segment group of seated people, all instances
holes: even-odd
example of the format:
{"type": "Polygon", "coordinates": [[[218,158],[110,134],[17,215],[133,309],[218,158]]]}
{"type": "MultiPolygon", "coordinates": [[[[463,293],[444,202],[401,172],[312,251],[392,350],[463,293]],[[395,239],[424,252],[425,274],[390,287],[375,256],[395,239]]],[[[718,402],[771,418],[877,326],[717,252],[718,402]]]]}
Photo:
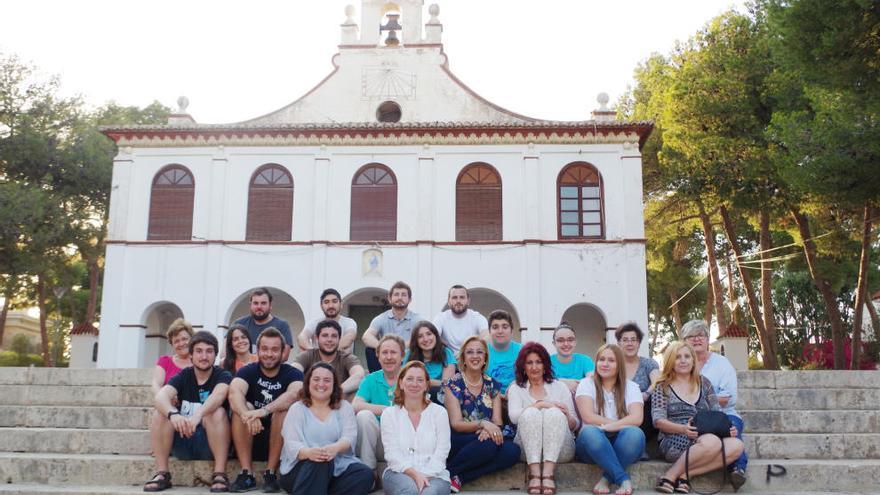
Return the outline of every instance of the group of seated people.
{"type": "Polygon", "coordinates": [[[635,323],[626,323],[615,330],[616,343],[601,345],[593,358],[575,352],[576,332],[564,322],[553,331],[554,356],[539,342],[518,343],[511,340],[513,321],[507,311],[495,310],[487,318],[468,308],[467,290],[457,285],[449,291],[448,309],[432,321],[410,318],[411,289],[399,281],[388,294],[392,309],[374,318],[362,341],[374,347],[379,369],[367,374],[356,357],[343,349],[345,334],[339,313],[311,324],[311,336],[298,340],[300,353],[286,363],[293,343],[289,333],[270,325],[281,320],[271,315],[271,295],[264,288],[252,293],[251,315],[230,326],[222,354],[212,332],[195,332],[182,318],[171,324],[167,334],[175,355],[160,358],[154,375],[155,409],[150,431],[157,471],[143,488],[150,493],[172,487],[169,458],[213,460],[210,492],[241,492],[259,489],[252,462],[266,461],[262,491],[302,494],[364,495],[382,486],[386,494],[450,494],[482,476],[525,462],[527,466],[526,492],[530,494],[556,494],[555,468],[558,462],[578,461],[599,465],[603,474],[591,491],[596,494],[631,495],[635,488],[626,469],[646,457],[646,442],[657,436],[659,455],[671,464],[654,488],[661,493],[691,493],[689,477],[725,467],[736,490],[744,483],[747,459],[741,437],[744,424],[736,412],[736,372],[725,357],[708,350],[709,327],[702,319],[689,322],[679,331],[682,339],[667,346],[662,369],[653,359],[638,356],[644,333],[635,323]],[[698,411],[724,411],[733,424],[728,435],[699,434],[691,421],[698,411]],[[225,465],[234,452],[242,468],[232,484],[227,476],[225,465]],[[255,312],[254,299],[268,299],[269,305],[255,312]],[[255,339],[251,331],[254,321],[262,325],[255,339]]]}

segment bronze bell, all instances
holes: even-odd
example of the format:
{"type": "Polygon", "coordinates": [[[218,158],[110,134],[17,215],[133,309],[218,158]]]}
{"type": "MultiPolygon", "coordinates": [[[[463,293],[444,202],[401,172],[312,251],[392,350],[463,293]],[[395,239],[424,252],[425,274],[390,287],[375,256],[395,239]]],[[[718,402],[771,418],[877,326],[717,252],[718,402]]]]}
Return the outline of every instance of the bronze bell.
{"type": "Polygon", "coordinates": [[[402,29],[401,25],[398,21],[401,14],[387,14],[388,22],[384,26],[380,26],[380,33],[383,31],[389,31],[388,36],[385,42],[386,46],[398,46],[400,43],[396,32],[402,29]]]}

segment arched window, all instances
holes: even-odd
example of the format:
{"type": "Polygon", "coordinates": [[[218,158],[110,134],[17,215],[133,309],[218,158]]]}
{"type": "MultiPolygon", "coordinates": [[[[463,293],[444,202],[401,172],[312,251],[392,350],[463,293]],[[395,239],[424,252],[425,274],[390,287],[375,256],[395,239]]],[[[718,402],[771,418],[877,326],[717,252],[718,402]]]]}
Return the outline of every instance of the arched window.
{"type": "Polygon", "coordinates": [[[365,166],[355,174],[352,184],[351,197],[350,240],[360,241],[396,240],[397,226],[397,190],[396,179],[390,169],[380,164],[373,163],[365,166]]]}
{"type": "Polygon", "coordinates": [[[604,218],[601,176],[596,168],[586,162],[575,162],[565,167],[558,176],[558,201],[559,223],[558,234],[560,239],[567,238],[604,238],[604,218]]]}
{"type": "Polygon", "coordinates": [[[249,187],[247,218],[246,241],[291,241],[292,226],[294,185],[291,175],[283,166],[276,164],[268,164],[261,167],[253,174],[249,187]]]}
{"type": "Polygon", "coordinates": [[[191,240],[192,234],[194,191],[194,182],[193,177],[189,170],[182,166],[177,164],[167,166],[160,170],[154,178],[151,191],[147,240],[191,240]]]}
{"type": "Polygon", "coordinates": [[[500,175],[493,167],[485,163],[474,163],[467,166],[459,175],[456,186],[456,241],[490,241],[502,239],[502,185],[500,175]]]}

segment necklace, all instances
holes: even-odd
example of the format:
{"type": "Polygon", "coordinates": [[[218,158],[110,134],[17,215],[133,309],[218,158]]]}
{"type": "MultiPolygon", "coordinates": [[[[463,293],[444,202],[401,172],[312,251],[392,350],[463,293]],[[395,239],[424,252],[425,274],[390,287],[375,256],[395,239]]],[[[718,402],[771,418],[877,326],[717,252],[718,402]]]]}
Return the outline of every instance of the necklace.
{"type": "Polygon", "coordinates": [[[481,376],[479,381],[476,383],[472,383],[468,380],[467,376],[463,373],[462,375],[463,379],[468,386],[473,387],[481,387],[483,383],[482,376],[481,376]]]}

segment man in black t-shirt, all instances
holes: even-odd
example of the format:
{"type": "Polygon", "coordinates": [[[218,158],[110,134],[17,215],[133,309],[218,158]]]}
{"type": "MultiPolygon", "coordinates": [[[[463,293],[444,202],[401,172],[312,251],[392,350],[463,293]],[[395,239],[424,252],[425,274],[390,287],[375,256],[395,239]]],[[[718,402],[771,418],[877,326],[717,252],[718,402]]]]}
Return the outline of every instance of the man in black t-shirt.
{"type": "Polygon", "coordinates": [[[153,478],[145,484],[144,490],[149,492],[160,491],[171,487],[171,475],[168,469],[169,455],[173,453],[174,457],[183,460],[214,460],[214,471],[211,487],[212,491],[224,491],[228,486],[228,479],[225,474],[230,440],[229,420],[224,406],[232,377],[230,373],[214,364],[218,349],[218,342],[215,336],[205,331],[199,331],[190,339],[189,346],[192,366],[184,369],[169,380],[168,384],[162,387],[154,399],[157,413],[151,426],[151,435],[157,471],[153,478]]]}
{"type": "MultiPolygon", "coordinates": [[[[292,334],[288,322],[276,316],[271,313],[273,296],[267,288],[257,288],[250,295],[250,314],[238,319],[233,323],[243,325],[248,328],[248,332],[252,342],[256,342],[259,336],[265,328],[273,327],[280,331],[284,338],[285,344],[282,362],[287,362],[293,342],[292,334]]],[[[256,353],[256,344],[250,352],[256,353]]]]}
{"type": "Polygon", "coordinates": [[[232,436],[242,470],[231,487],[232,492],[241,492],[256,489],[256,480],[253,474],[252,460],[267,461],[267,469],[263,474],[263,491],[269,493],[279,491],[277,470],[279,466],[282,446],[281,430],[288,409],[297,399],[302,386],[303,376],[301,371],[281,361],[284,349],[284,338],[278,330],[270,327],[262,331],[257,340],[257,353],[259,362],[245,365],[237,373],[230,387],[229,399],[232,410],[232,436]]]}

